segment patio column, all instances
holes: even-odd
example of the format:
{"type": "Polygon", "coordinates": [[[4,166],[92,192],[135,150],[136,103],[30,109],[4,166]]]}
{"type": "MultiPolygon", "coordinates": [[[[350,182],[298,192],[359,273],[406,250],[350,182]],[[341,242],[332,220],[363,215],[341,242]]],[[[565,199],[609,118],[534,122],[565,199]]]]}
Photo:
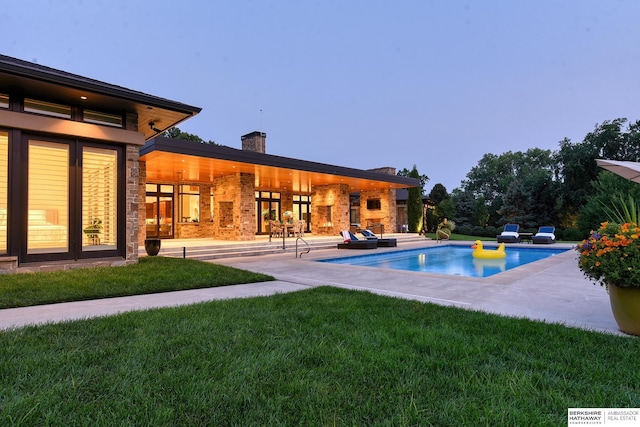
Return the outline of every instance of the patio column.
{"type": "Polygon", "coordinates": [[[144,189],[144,178],[140,179],[140,174],[141,168],[139,160],[139,147],[134,145],[127,145],[125,153],[126,159],[126,184],[125,193],[126,215],[125,246],[125,264],[136,263],[138,260],[138,248],[140,243],[139,228],[139,224],[144,224],[144,220],[140,221],[140,210],[144,215],[144,197],[140,200],[140,181],[142,181],[142,186],[144,189]]]}
{"type": "Polygon", "coordinates": [[[312,224],[311,228],[314,235],[338,235],[341,230],[349,230],[350,223],[349,220],[349,186],[345,184],[330,184],[332,185],[318,186],[314,187],[311,199],[311,220],[312,224]]]}
{"type": "Polygon", "coordinates": [[[237,173],[235,174],[214,178],[213,183],[215,188],[214,193],[214,213],[213,238],[223,240],[255,240],[256,227],[255,196],[255,174],[237,173]]]}
{"type": "Polygon", "coordinates": [[[384,190],[376,190],[364,191],[360,193],[360,217],[362,227],[370,227],[376,233],[395,233],[397,229],[396,189],[386,189],[384,190]],[[383,228],[375,226],[379,223],[383,228]]]}

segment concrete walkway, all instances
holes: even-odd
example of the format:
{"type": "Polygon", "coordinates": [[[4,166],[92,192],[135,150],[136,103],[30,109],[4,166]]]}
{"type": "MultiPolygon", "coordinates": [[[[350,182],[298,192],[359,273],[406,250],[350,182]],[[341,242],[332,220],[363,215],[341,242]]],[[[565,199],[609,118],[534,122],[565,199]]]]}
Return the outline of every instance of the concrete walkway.
{"type": "MultiPolygon", "coordinates": [[[[260,296],[296,291],[316,286],[327,285],[371,292],[384,295],[464,308],[509,316],[528,318],[601,332],[620,334],[612,315],[606,291],[585,279],[578,268],[575,251],[570,251],[487,278],[471,278],[314,262],[319,259],[363,254],[363,251],[316,250],[300,259],[289,253],[275,255],[220,259],[214,262],[274,276],[278,280],[270,282],[155,294],[0,310],[0,329],[110,315],[129,311],[182,305],[220,299],[260,296]]],[[[434,242],[404,243],[399,250],[437,244],[434,242]]],[[[394,250],[397,248],[378,248],[377,252],[394,250]]]]}

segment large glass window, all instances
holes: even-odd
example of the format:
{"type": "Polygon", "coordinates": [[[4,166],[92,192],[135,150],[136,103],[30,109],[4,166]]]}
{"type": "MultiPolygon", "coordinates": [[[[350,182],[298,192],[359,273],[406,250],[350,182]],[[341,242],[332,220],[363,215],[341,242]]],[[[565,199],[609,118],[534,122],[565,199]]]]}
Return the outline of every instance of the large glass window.
{"type": "Polygon", "coordinates": [[[0,132],[0,253],[6,253],[7,249],[7,239],[8,217],[7,211],[8,205],[7,206],[8,184],[8,132],[0,132]]]}
{"type": "Polygon", "coordinates": [[[200,189],[198,185],[180,185],[179,188],[179,200],[178,198],[179,210],[178,217],[180,222],[200,222],[200,209],[199,205],[200,199],[200,189]]]}
{"type": "Polygon", "coordinates": [[[1,94],[0,92],[0,108],[9,108],[9,96],[5,94],[1,94]]]}
{"type": "Polygon", "coordinates": [[[82,155],[83,166],[82,171],[82,209],[83,239],[82,246],[85,251],[94,250],[117,249],[117,154],[115,150],[91,147],[84,147],[82,155]]]}
{"type": "Polygon", "coordinates": [[[42,114],[54,117],[60,118],[71,119],[71,107],[67,105],[58,104],[49,102],[26,98],[24,100],[24,111],[27,112],[42,114]]]}
{"type": "Polygon", "coordinates": [[[305,195],[293,195],[293,208],[294,218],[304,221],[305,225],[304,231],[310,231],[310,227],[311,221],[310,217],[311,207],[311,196],[305,195]]]}
{"type": "Polygon", "coordinates": [[[65,144],[33,140],[29,140],[28,191],[27,242],[27,254],[41,253],[68,252],[69,201],[69,146],[65,144]]]}
{"type": "Polygon", "coordinates": [[[118,127],[123,127],[123,117],[120,115],[111,114],[95,111],[87,110],[83,110],[83,120],[84,122],[97,124],[118,127]]]}
{"type": "Polygon", "coordinates": [[[255,194],[256,202],[257,228],[256,232],[259,234],[264,234],[269,233],[270,226],[270,221],[275,220],[281,221],[281,197],[280,193],[261,191],[256,191],[255,194]]]}
{"type": "Polygon", "coordinates": [[[146,184],[146,238],[173,238],[173,204],[174,198],[172,185],[156,184],[146,184]]]}

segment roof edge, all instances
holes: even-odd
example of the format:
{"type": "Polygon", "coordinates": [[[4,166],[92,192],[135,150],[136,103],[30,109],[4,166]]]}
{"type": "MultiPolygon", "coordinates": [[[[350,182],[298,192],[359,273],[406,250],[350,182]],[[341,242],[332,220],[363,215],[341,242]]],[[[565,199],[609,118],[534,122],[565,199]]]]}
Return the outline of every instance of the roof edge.
{"type": "Polygon", "coordinates": [[[263,153],[254,152],[223,146],[162,137],[155,137],[147,142],[140,150],[140,157],[155,151],[163,151],[173,153],[232,161],[251,164],[301,170],[311,172],[373,180],[405,185],[409,187],[418,187],[420,183],[419,179],[371,171],[296,159],[263,153]]]}
{"type": "Polygon", "coordinates": [[[18,76],[90,91],[105,95],[112,96],[155,107],[168,109],[187,114],[196,115],[203,109],[193,106],[137,91],[89,78],[33,63],[4,55],[0,55],[0,71],[12,74],[18,76]]]}

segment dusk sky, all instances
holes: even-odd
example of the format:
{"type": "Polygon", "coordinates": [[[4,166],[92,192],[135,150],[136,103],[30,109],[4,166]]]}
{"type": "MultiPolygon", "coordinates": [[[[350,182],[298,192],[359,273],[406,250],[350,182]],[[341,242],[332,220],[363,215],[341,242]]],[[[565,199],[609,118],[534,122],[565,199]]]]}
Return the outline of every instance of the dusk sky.
{"type": "Polygon", "coordinates": [[[625,116],[631,121],[640,120],[640,0],[435,1],[421,0],[378,1],[210,0],[206,1],[24,0],[4,2],[0,12],[0,53],[202,108],[201,114],[178,126],[184,131],[240,149],[240,135],[259,130],[267,133],[267,153],[324,163],[366,169],[387,166],[410,169],[414,165],[430,178],[426,191],[441,182],[451,192],[484,155],[539,148],[555,150],[565,136],[578,143],[601,122],[625,116]]]}

